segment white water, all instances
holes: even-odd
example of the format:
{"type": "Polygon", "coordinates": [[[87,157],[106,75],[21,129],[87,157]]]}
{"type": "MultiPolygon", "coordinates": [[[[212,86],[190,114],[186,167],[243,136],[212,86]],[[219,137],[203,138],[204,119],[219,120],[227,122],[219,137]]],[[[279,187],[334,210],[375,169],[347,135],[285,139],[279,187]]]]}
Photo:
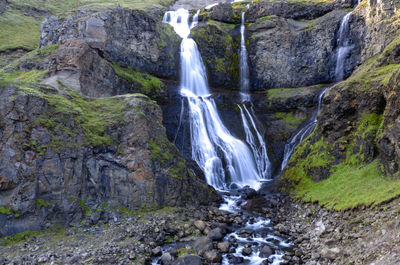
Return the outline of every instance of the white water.
{"type": "Polygon", "coordinates": [[[350,12],[343,17],[339,30],[339,36],[337,41],[338,43],[338,48],[336,64],[335,73],[335,77],[336,81],[340,81],[344,79],[344,71],[345,61],[350,52],[354,47],[346,37],[346,35],[349,31],[349,20],[352,13],[353,12],[350,12]]]}
{"type": "Polygon", "coordinates": [[[195,41],[189,37],[191,26],[196,25],[196,22],[189,26],[189,12],[183,8],[176,11],[170,11],[165,14],[163,21],[173,26],[177,34],[182,37],[181,50],[181,95],[187,99],[189,108],[188,113],[190,124],[192,155],[192,159],[197,163],[204,173],[208,183],[217,189],[224,189],[228,188],[228,183],[234,183],[240,187],[249,186],[256,189],[260,188],[260,183],[261,177],[258,173],[256,165],[251,152],[245,143],[231,135],[220,119],[214,102],[209,91],[207,82],[206,71],[195,41]]]}
{"type": "Polygon", "coordinates": [[[271,176],[270,168],[271,164],[268,156],[267,151],[266,145],[264,139],[257,128],[257,127],[252,114],[249,111],[245,105],[238,105],[239,109],[240,109],[242,121],[246,137],[246,141],[251,148],[256,162],[258,173],[264,179],[269,179],[271,176]]]}
{"type": "Polygon", "coordinates": [[[331,88],[329,87],[328,87],[323,90],[319,96],[318,101],[318,107],[312,118],[312,120],[298,132],[298,133],[294,135],[290,141],[290,142],[285,145],[284,153],[284,157],[281,166],[281,170],[282,172],[285,168],[297,145],[303,141],[314,129],[317,123],[318,116],[321,108],[322,100],[327,91],[331,88]]]}
{"type": "Polygon", "coordinates": [[[242,102],[245,102],[250,101],[250,97],[249,92],[250,92],[249,85],[249,73],[248,60],[248,56],[245,37],[245,12],[242,12],[241,22],[241,26],[240,30],[241,34],[241,39],[240,60],[240,88],[241,94],[240,92],[242,102]]]}

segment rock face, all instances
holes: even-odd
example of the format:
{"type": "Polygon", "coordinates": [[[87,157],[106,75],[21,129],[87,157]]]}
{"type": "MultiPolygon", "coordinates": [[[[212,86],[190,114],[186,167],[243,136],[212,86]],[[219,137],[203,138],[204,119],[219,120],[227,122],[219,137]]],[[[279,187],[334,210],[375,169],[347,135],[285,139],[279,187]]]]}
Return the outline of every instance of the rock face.
{"type": "Polygon", "coordinates": [[[89,100],[66,88],[58,91],[49,87],[35,86],[30,88],[12,87],[2,87],[0,104],[1,122],[0,132],[2,145],[0,156],[2,166],[0,170],[0,198],[2,213],[0,234],[5,235],[30,229],[37,229],[50,220],[67,224],[77,222],[97,210],[125,208],[133,209],[180,205],[187,203],[206,203],[216,198],[208,187],[187,170],[185,162],[180,156],[176,148],[167,140],[162,122],[161,110],[154,102],[142,95],[130,95],[111,98],[89,100]]]}
{"type": "Polygon", "coordinates": [[[239,56],[238,56],[240,40],[240,33],[233,25],[228,24],[215,21],[212,23],[204,24],[197,27],[192,30],[192,35],[198,46],[204,63],[206,67],[209,80],[211,86],[220,87],[224,87],[230,89],[238,88],[239,80],[239,56]]]}
{"type": "Polygon", "coordinates": [[[45,19],[42,23],[41,28],[42,33],[40,43],[41,47],[49,44],[62,43],[71,38],[78,38],[86,41],[90,47],[97,49],[99,53],[110,61],[114,61],[142,72],[147,72],[162,77],[177,78],[179,74],[179,59],[180,41],[178,37],[170,26],[161,22],[163,9],[151,14],[142,11],[119,8],[101,12],[95,11],[78,11],[74,14],[63,18],[50,17],[45,19]]]}
{"type": "Polygon", "coordinates": [[[279,17],[271,17],[264,21],[250,25],[248,28],[250,43],[249,59],[250,63],[252,88],[256,90],[261,90],[280,87],[295,87],[326,82],[328,82],[334,79],[334,71],[336,64],[336,56],[334,52],[336,44],[336,36],[340,21],[346,12],[340,11],[333,11],[312,21],[304,22],[296,21],[279,17]]]}

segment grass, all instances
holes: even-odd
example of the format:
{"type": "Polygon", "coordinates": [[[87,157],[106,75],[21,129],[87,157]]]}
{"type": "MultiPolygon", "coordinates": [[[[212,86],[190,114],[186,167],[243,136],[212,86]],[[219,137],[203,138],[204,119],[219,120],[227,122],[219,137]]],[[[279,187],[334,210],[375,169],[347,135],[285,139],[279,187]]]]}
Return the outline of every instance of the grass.
{"type": "Polygon", "coordinates": [[[303,96],[308,95],[313,93],[315,89],[316,89],[328,86],[325,84],[320,84],[313,86],[309,87],[291,88],[282,88],[270,89],[266,91],[266,92],[268,96],[268,100],[279,99],[286,99],[297,96],[303,96]]]}
{"type": "Polygon", "coordinates": [[[332,208],[336,210],[341,210],[354,208],[361,205],[369,206],[378,204],[391,199],[396,196],[400,195],[400,180],[388,178],[383,176],[379,169],[379,162],[376,160],[366,165],[360,166],[354,166],[343,164],[338,165],[332,168],[333,173],[329,178],[318,183],[314,182],[308,178],[303,178],[296,189],[295,196],[304,200],[304,201],[317,202],[327,208],[332,208]]]}
{"type": "Polygon", "coordinates": [[[0,238],[0,245],[4,247],[6,247],[18,244],[29,241],[30,240],[35,237],[44,236],[48,236],[52,238],[56,235],[56,238],[60,238],[65,237],[65,228],[61,227],[55,227],[42,231],[27,231],[17,234],[0,238]]]}
{"type": "MultiPolygon", "coordinates": [[[[325,142],[323,137],[315,131],[297,147],[282,178],[283,182],[288,185],[283,187],[297,198],[307,201],[316,202],[328,208],[339,210],[351,209],[363,205],[376,205],[400,195],[400,180],[395,177],[387,177],[384,166],[377,158],[377,153],[371,154],[371,149],[376,149],[377,140],[384,133],[384,129],[391,129],[382,127],[384,113],[367,113],[358,113],[354,115],[357,120],[356,126],[349,132],[337,139],[332,143],[325,142]],[[315,179],[315,177],[320,177],[322,171],[324,174],[323,178],[315,179]],[[338,146],[342,146],[340,150],[336,150],[338,146]],[[313,180],[322,180],[317,182],[313,180]]],[[[337,85],[334,89],[344,93],[362,93],[367,95],[381,91],[391,91],[395,85],[390,82],[392,76],[399,71],[400,65],[392,63],[391,58],[395,47],[400,45],[400,37],[398,37],[379,55],[371,58],[358,68],[351,77],[337,85]]]]}
{"type": "Polygon", "coordinates": [[[70,10],[74,10],[80,7],[88,8],[101,7],[114,7],[118,4],[123,7],[141,10],[146,10],[152,8],[160,8],[163,6],[170,6],[175,0],[121,0],[117,1],[113,0],[66,0],[62,1],[58,0],[9,0],[9,4],[6,12],[0,16],[0,51],[19,48],[27,50],[32,50],[38,47],[38,43],[40,38],[40,24],[45,15],[66,15],[70,10]],[[43,12],[30,12],[33,8],[43,12]]]}
{"type": "Polygon", "coordinates": [[[304,122],[307,118],[306,116],[298,113],[288,112],[290,113],[281,112],[279,112],[275,114],[275,118],[281,120],[285,123],[285,125],[291,129],[295,129],[298,128],[299,125],[304,122]]]}
{"type": "Polygon", "coordinates": [[[43,99],[51,106],[48,112],[40,114],[34,121],[34,126],[38,126],[48,128],[52,133],[51,137],[52,141],[39,146],[34,149],[40,149],[43,153],[48,147],[52,147],[59,153],[62,148],[71,147],[78,147],[74,136],[81,132],[84,145],[96,147],[101,146],[108,146],[118,143],[117,136],[107,129],[109,128],[123,124],[124,111],[126,107],[123,97],[101,98],[90,99],[82,96],[68,87],[62,84],[61,92],[51,87],[41,85],[23,84],[18,84],[17,90],[22,94],[31,94],[43,99]]]}
{"type": "Polygon", "coordinates": [[[159,79],[147,73],[144,73],[132,70],[130,67],[124,67],[114,62],[112,66],[116,74],[123,79],[131,83],[133,83],[140,87],[139,91],[149,96],[156,97],[165,86],[163,82],[159,79]]]}

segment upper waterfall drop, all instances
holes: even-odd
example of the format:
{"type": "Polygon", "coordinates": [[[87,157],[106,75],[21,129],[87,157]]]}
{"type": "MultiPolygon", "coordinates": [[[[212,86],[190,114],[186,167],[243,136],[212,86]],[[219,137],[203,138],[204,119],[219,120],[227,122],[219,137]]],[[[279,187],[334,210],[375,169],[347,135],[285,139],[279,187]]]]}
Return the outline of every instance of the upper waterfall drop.
{"type": "Polygon", "coordinates": [[[337,60],[336,59],[335,77],[336,81],[341,81],[344,79],[345,63],[346,58],[354,47],[354,45],[351,45],[351,40],[347,39],[347,34],[349,31],[349,21],[351,14],[352,16],[352,11],[344,16],[341,22],[339,30],[339,34],[337,42],[338,43],[337,60]]]}
{"type": "MultiPolygon", "coordinates": [[[[189,23],[189,11],[181,8],[176,11],[170,11],[165,14],[163,21],[173,26],[178,35],[182,37],[181,50],[181,95],[187,99],[188,103],[188,113],[190,124],[190,132],[192,152],[192,159],[197,163],[204,173],[208,183],[217,189],[225,189],[229,188],[228,183],[234,183],[241,188],[247,185],[258,190],[260,186],[261,177],[258,172],[252,153],[247,145],[242,141],[234,137],[224,125],[220,118],[215,104],[212,98],[208,87],[206,71],[196,43],[190,36],[191,25],[189,23]]],[[[197,25],[197,21],[194,18],[192,25],[197,25]]]]}
{"type": "Polygon", "coordinates": [[[240,34],[241,32],[241,39],[240,60],[240,86],[241,96],[242,102],[250,101],[250,98],[249,91],[250,93],[249,78],[248,55],[247,50],[245,36],[245,12],[242,12],[241,21],[240,34]]]}

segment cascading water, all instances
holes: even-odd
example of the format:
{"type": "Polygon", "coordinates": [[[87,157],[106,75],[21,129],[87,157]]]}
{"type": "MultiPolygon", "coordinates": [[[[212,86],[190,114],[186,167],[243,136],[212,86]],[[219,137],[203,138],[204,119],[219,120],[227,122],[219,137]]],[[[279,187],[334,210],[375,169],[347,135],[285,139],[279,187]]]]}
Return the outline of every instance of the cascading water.
{"type": "Polygon", "coordinates": [[[347,35],[349,31],[349,20],[352,13],[353,12],[350,12],[343,17],[339,30],[339,34],[337,42],[338,44],[337,58],[335,72],[335,77],[336,81],[340,81],[343,80],[344,76],[344,71],[345,61],[350,52],[354,47],[355,46],[351,44],[351,39],[347,38],[347,35]]]}
{"type": "Polygon", "coordinates": [[[240,60],[240,88],[241,94],[240,92],[242,102],[250,101],[249,88],[249,76],[248,57],[246,44],[245,37],[245,12],[242,12],[241,22],[241,26],[240,30],[241,34],[241,39],[240,60]]]}
{"type": "MultiPolygon", "coordinates": [[[[205,68],[194,40],[189,37],[191,28],[195,27],[198,22],[198,12],[193,18],[191,25],[189,27],[189,11],[182,9],[165,13],[164,22],[169,23],[182,38],[181,49],[181,94],[187,101],[188,108],[187,113],[190,125],[190,135],[192,151],[192,157],[203,171],[208,183],[218,190],[225,190],[229,188],[228,181],[240,187],[249,186],[255,189],[259,188],[261,179],[270,177],[270,162],[268,158],[266,146],[262,136],[256,126],[254,116],[245,105],[239,106],[246,136],[246,140],[250,148],[242,141],[232,136],[222,122],[208,88],[205,68]]],[[[241,260],[247,264],[258,265],[265,261],[266,257],[259,257],[259,253],[263,246],[268,245],[275,250],[274,254],[268,257],[275,265],[283,262],[283,256],[286,250],[291,248],[291,244],[280,238],[273,235],[273,230],[270,220],[242,212],[243,217],[250,221],[242,228],[253,231],[250,237],[243,238],[236,232],[227,235],[224,240],[236,240],[237,246],[234,253],[223,255],[223,264],[232,264],[231,259],[241,260]],[[254,252],[249,258],[241,253],[245,245],[250,245],[254,252]]],[[[241,90],[249,96],[249,72],[247,62],[247,53],[245,42],[244,14],[242,18],[241,73],[241,90]]],[[[237,212],[238,202],[242,196],[225,191],[223,196],[227,203],[221,205],[220,209],[232,212],[237,212]]],[[[156,259],[152,264],[156,264],[160,260],[156,259]]],[[[184,112],[182,109],[181,114],[181,120],[184,112]]]]}
{"type": "Polygon", "coordinates": [[[318,107],[313,116],[310,122],[305,126],[296,134],[291,138],[290,142],[285,145],[284,154],[283,160],[281,166],[281,171],[283,171],[289,161],[290,158],[294,151],[296,146],[304,140],[307,136],[311,134],[315,127],[317,123],[318,116],[321,108],[322,100],[327,91],[331,88],[329,87],[328,87],[323,90],[319,96],[318,101],[318,107]]]}
{"type": "Polygon", "coordinates": [[[270,168],[271,164],[268,156],[265,142],[257,127],[252,114],[250,113],[245,105],[242,106],[238,105],[239,109],[240,109],[242,121],[246,137],[246,141],[252,149],[253,153],[256,163],[259,175],[266,179],[270,178],[271,173],[270,168]],[[256,135],[256,137],[253,136],[256,135]]]}
{"type": "Polygon", "coordinates": [[[182,37],[181,50],[181,95],[187,99],[188,103],[188,114],[190,122],[192,157],[203,171],[208,183],[217,189],[226,189],[229,182],[234,183],[240,187],[249,186],[258,190],[260,183],[261,177],[258,173],[256,165],[251,152],[245,143],[231,135],[220,119],[214,102],[209,92],[205,68],[196,44],[194,40],[189,37],[191,28],[189,25],[189,12],[183,8],[176,11],[170,11],[165,14],[163,21],[173,26],[177,34],[182,37]]]}

